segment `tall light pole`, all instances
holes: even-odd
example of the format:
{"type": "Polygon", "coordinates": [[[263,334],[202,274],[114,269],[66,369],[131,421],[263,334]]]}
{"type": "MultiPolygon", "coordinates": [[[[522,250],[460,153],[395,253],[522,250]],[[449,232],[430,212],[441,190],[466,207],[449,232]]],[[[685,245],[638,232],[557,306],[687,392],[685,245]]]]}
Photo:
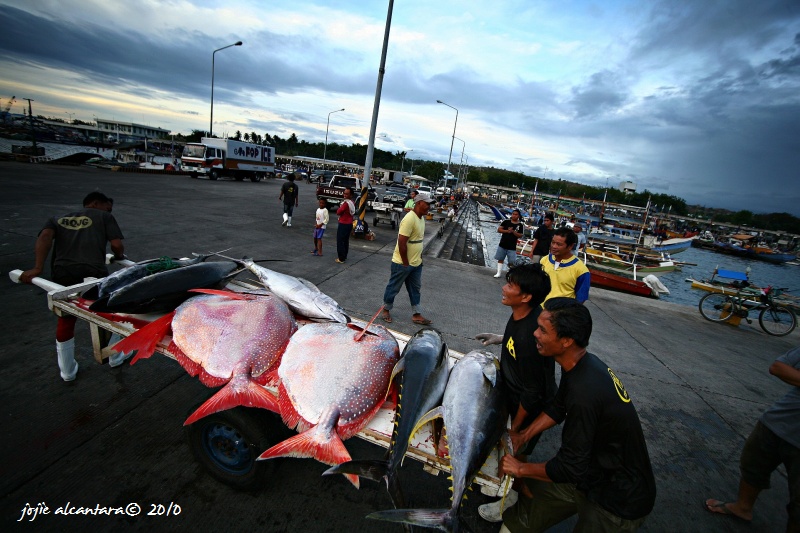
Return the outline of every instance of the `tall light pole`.
{"type": "Polygon", "coordinates": [[[451,141],[450,153],[449,155],[447,169],[448,175],[450,172],[450,166],[452,155],[453,145],[455,138],[455,134],[457,125],[458,113],[458,109],[440,100],[437,100],[437,103],[442,104],[455,110],[456,112],[454,127],[453,134],[451,141]]]}
{"type": "Polygon", "coordinates": [[[404,160],[408,152],[410,152],[414,150],[412,149],[405,151],[401,160],[401,167],[400,171],[402,175],[403,170],[404,160]]]}
{"type": "Polygon", "coordinates": [[[462,149],[460,162],[459,169],[459,174],[457,178],[456,183],[453,189],[454,191],[457,187],[458,183],[460,180],[463,168],[464,152],[465,146],[465,142],[464,140],[457,137],[454,138],[462,142],[462,149]]]}
{"type": "Polygon", "coordinates": [[[210,119],[209,137],[213,136],[213,112],[214,90],[214,82],[215,60],[215,56],[216,52],[235,46],[240,46],[243,44],[241,40],[235,43],[215,50],[214,50],[212,54],[212,69],[211,92],[210,119]]]}
{"type": "Polygon", "coordinates": [[[343,108],[341,109],[335,110],[328,113],[327,123],[326,128],[326,133],[324,149],[323,162],[323,170],[325,165],[328,139],[329,126],[330,122],[330,118],[331,114],[338,112],[344,111],[345,109],[343,108]]]}
{"type": "Polygon", "coordinates": [[[65,112],[65,114],[66,114],[70,117],[70,121],[69,123],[71,124],[73,120],[72,118],[74,115],[74,113],[65,112]]]}

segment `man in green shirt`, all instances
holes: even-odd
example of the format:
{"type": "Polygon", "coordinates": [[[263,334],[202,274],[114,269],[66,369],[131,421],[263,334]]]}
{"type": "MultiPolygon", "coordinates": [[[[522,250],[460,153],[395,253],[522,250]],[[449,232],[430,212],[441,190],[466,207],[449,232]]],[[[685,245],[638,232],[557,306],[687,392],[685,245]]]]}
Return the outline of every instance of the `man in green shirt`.
{"type": "Polygon", "coordinates": [[[420,309],[420,298],[422,267],[422,258],[423,240],[425,228],[425,217],[433,200],[427,193],[418,193],[414,198],[414,205],[413,210],[408,212],[400,223],[398,238],[392,259],[390,279],[386,287],[383,299],[384,303],[383,320],[388,323],[392,322],[391,311],[396,296],[404,283],[409,294],[412,310],[412,322],[421,325],[430,325],[432,321],[422,316],[420,309]]]}

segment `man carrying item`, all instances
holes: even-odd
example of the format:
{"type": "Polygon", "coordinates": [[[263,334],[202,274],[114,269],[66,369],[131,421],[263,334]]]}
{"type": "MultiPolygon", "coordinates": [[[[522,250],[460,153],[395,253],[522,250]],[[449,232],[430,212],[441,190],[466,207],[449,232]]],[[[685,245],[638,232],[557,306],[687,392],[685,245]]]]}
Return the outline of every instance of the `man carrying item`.
{"type": "Polygon", "coordinates": [[[425,216],[429,211],[432,200],[431,196],[425,193],[418,193],[415,197],[414,209],[405,215],[399,226],[398,237],[391,264],[391,274],[383,298],[384,303],[383,320],[388,323],[392,323],[391,310],[396,296],[404,283],[408,292],[412,309],[412,322],[421,325],[427,325],[433,322],[422,316],[420,311],[423,239],[425,228],[425,216]]]}
{"type": "Polygon", "coordinates": [[[553,233],[553,227],[554,215],[549,212],[544,215],[543,224],[537,228],[533,235],[532,252],[532,261],[534,264],[540,262],[541,258],[548,253],[553,233]]]}
{"type": "Polygon", "coordinates": [[[745,443],[740,458],[740,478],[737,500],[728,503],[710,498],[703,503],[708,511],[734,517],[748,523],[752,521],[754,505],[761,491],[770,487],[770,477],[780,464],[784,465],[787,473],[790,500],[786,507],[788,514],[786,533],[800,533],[800,345],[775,359],[768,372],[793,387],[786,395],[776,402],[763,413],[745,443]]]}
{"type": "Polygon", "coordinates": [[[561,447],[554,457],[545,463],[525,463],[508,454],[501,459],[500,473],[524,479],[533,494],[532,498],[521,497],[517,504],[504,513],[502,532],[542,532],[577,513],[579,519],[574,531],[623,532],[637,531],[653,508],[656,495],[655,481],[640,421],[630,397],[618,377],[603,361],[586,350],[593,325],[589,309],[570,298],[555,298],[545,302],[534,334],[538,351],[542,356],[553,357],[562,368],[560,385],[554,399],[526,430],[510,433],[515,450],[543,431],[563,422],[561,447]]]}
{"type": "Polygon", "coordinates": [[[585,264],[572,254],[571,248],[577,243],[577,235],[569,228],[564,227],[556,229],[553,234],[550,246],[550,254],[540,260],[545,272],[549,275],[552,287],[547,299],[558,297],[566,297],[573,298],[582,303],[588,299],[590,286],[590,274],[585,264]]]}
{"type": "Polygon", "coordinates": [[[292,216],[294,207],[298,207],[298,186],[294,183],[297,175],[299,174],[293,173],[287,176],[288,181],[283,184],[279,197],[279,199],[283,199],[283,221],[281,225],[291,227],[292,216]]]}
{"type": "Polygon", "coordinates": [[[493,276],[497,278],[501,277],[503,267],[503,263],[507,258],[507,265],[509,268],[515,264],[516,260],[516,248],[517,240],[522,236],[524,226],[520,218],[521,214],[519,209],[513,209],[510,219],[503,220],[498,228],[497,232],[502,234],[499,244],[496,251],[495,258],[498,262],[497,269],[497,273],[493,276]]]}
{"type": "MultiPolygon", "coordinates": [[[[501,344],[500,372],[508,403],[508,411],[512,417],[511,431],[522,431],[541,413],[545,405],[553,399],[556,388],[554,371],[556,363],[552,357],[542,357],[537,350],[533,334],[537,327],[537,320],[541,310],[541,304],[550,291],[550,282],[540,265],[525,264],[510,268],[506,276],[506,283],[502,289],[502,303],[511,308],[512,314],[509,318],[503,335],[484,333],[476,335],[476,339],[482,341],[483,345],[501,344]]],[[[502,499],[492,503],[481,505],[478,510],[481,517],[490,522],[502,522],[502,511],[515,504],[518,497],[517,491],[528,492],[520,480],[506,496],[501,510],[502,499]]],[[[517,456],[523,459],[529,455],[537,444],[540,434],[529,440],[525,449],[517,451],[517,456]]]]}
{"type": "MultiPolygon", "coordinates": [[[[113,200],[98,191],[87,194],[83,201],[83,209],[48,219],[38,236],[35,246],[35,267],[20,275],[20,281],[29,283],[43,272],[46,259],[52,248],[51,269],[51,280],[65,287],[81,283],[88,277],[102,278],[109,274],[105,263],[106,243],[110,243],[115,259],[124,259],[123,236],[118,224],[112,214],[113,200]]],[[[56,335],[58,360],[61,376],[64,381],[74,381],[78,371],[78,364],[74,357],[74,330],[77,317],[65,315],[58,318],[56,335]]],[[[130,354],[114,354],[109,361],[111,366],[119,366],[130,354]]]]}

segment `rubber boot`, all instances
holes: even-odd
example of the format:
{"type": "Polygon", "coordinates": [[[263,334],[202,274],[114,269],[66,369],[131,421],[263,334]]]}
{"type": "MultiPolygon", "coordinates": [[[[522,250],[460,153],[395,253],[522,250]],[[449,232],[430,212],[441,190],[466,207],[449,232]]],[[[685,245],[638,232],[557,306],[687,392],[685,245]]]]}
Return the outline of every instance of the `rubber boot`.
{"type": "MultiPolygon", "coordinates": [[[[130,357],[134,354],[134,349],[129,352],[116,352],[109,357],[109,366],[113,368],[121,365],[130,357]]],[[[123,339],[118,333],[113,333],[107,345],[110,347],[123,339]]]]}
{"type": "Polygon", "coordinates": [[[288,214],[284,213],[283,216],[283,220],[282,225],[285,226],[287,225],[289,219],[288,214]]]}
{"type": "Polygon", "coordinates": [[[292,218],[290,215],[288,218],[288,222],[287,226],[290,227],[292,226],[291,220],[292,222],[292,218]]]}
{"type": "Polygon", "coordinates": [[[79,366],[74,357],[74,338],[67,341],[61,342],[57,342],[58,363],[62,379],[67,382],[72,381],[76,378],[79,366]]]}
{"type": "Polygon", "coordinates": [[[502,274],[503,267],[503,263],[498,263],[497,266],[497,273],[492,277],[499,278],[500,278],[502,274]]]}

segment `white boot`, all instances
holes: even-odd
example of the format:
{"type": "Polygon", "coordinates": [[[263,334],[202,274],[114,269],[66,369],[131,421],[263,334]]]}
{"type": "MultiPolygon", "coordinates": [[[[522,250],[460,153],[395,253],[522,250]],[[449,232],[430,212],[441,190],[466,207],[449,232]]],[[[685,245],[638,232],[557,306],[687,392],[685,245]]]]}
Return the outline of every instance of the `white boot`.
{"type": "Polygon", "coordinates": [[[283,216],[283,220],[282,224],[283,226],[287,225],[289,219],[288,214],[284,213],[283,216]]]}
{"type": "Polygon", "coordinates": [[[64,342],[57,342],[58,363],[62,379],[67,382],[72,381],[76,378],[79,366],[74,357],[74,338],[64,342]]]}
{"type": "Polygon", "coordinates": [[[501,496],[501,499],[495,502],[481,505],[478,509],[480,516],[486,521],[498,523],[503,521],[502,513],[516,503],[518,499],[518,493],[511,488],[505,498],[504,502],[501,496]],[[502,502],[503,506],[502,511],[500,507],[502,502]]]}
{"type": "MultiPolygon", "coordinates": [[[[134,349],[129,352],[116,352],[109,357],[109,366],[113,368],[122,365],[127,359],[133,355],[134,349]]],[[[110,347],[122,340],[122,338],[118,333],[113,333],[109,341],[108,346],[110,347]]]]}
{"type": "Polygon", "coordinates": [[[492,277],[499,278],[500,278],[502,274],[503,267],[503,263],[498,263],[497,266],[497,273],[492,277]]]}
{"type": "Polygon", "coordinates": [[[290,217],[292,216],[288,217],[288,222],[287,226],[290,227],[292,226],[291,219],[292,221],[292,217],[290,217]]]}

